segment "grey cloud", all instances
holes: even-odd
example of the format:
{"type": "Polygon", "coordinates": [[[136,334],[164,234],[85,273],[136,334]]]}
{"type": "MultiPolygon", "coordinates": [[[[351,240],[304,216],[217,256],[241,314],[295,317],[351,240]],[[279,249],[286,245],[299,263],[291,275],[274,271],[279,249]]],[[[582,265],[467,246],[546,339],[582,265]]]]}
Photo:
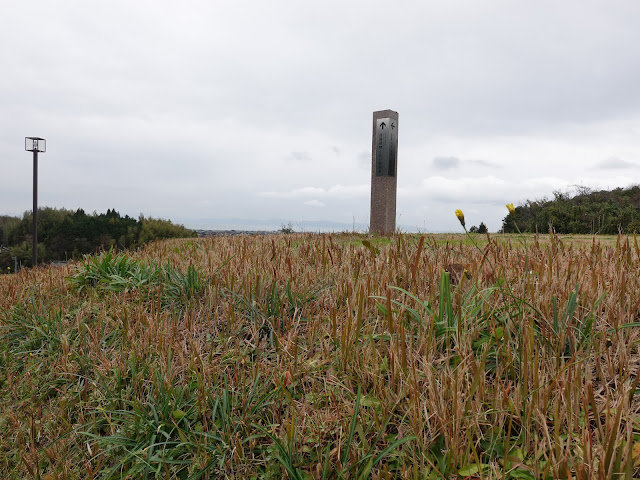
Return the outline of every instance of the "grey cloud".
{"type": "Polygon", "coordinates": [[[610,157],[595,164],[593,169],[602,170],[625,169],[633,168],[638,164],[624,160],[617,157],[610,157]]]}
{"type": "Polygon", "coordinates": [[[316,187],[304,187],[298,188],[288,191],[265,191],[257,193],[258,197],[284,199],[306,197],[313,196],[317,197],[321,196],[327,198],[345,198],[364,197],[370,192],[370,188],[368,184],[350,185],[335,184],[328,188],[316,187]]]}
{"type": "Polygon", "coordinates": [[[439,156],[434,158],[432,163],[435,168],[443,170],[453,169],[458,167],[461,162],[459,158],[452,156],[439,156]]]}
{"type": "Polygon", "coordinates": [[[287,158],[287,162],[304,163],[310,162],[312,161],[312,157],[311,156],[308,152],[304,151],[293,151],[287,158]]]}

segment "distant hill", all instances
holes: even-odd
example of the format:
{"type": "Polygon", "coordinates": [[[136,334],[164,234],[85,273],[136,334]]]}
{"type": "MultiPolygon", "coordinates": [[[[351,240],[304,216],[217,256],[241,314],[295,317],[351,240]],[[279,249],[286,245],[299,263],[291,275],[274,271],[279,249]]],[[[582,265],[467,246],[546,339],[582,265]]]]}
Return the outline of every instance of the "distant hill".
{"type": "Polygon", "coordinates": [[[553,192],[554,199],[527,200],[522,204],[517,206],[514,213],[509,213],[503,220],[503,232],[508,233],[517,232],[516,223],[521,232],[547,232],[550,228],[558,234],[611,234],[640,232],[640,185],[634,185],[630,187],[596,191],[586,187],[578,187],[576,192],[553,192]]]}

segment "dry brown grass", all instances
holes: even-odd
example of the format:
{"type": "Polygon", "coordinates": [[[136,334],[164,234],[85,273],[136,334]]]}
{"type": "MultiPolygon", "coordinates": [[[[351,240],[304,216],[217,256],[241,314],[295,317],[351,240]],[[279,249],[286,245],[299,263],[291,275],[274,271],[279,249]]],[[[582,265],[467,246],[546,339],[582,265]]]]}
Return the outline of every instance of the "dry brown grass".
{"type": "Polygon", "coordinates": [[[132,279],[123,289],[113,275],[79,290],[67,279],[77,267],[38,269],[0,277],[0,478],[125,478],[263,478],[611,478],[638,475],[640,430],[639,347],[640,251],[632,238],[573,242],[556,237],[485,238],[478,248],[465,237],[395,236],[389,240],[349,234],[323,235],[305,234],[164,241],[126,256],[132,265],[162,267],[178,276],[157,277],[146,285],[132,279]],[[469,274],[451,286],[444,268],[462,264],[469,274]],[[199,275],[189,280],[185,276],[190,269],[199,275]]]}

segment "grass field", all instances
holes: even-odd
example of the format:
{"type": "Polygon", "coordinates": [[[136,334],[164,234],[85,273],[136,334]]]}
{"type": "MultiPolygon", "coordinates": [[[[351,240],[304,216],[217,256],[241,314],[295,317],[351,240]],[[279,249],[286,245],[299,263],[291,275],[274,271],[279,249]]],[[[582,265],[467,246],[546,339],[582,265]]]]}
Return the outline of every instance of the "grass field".
{"type": "Polygon", "coordinates": [[[361,479],[603,479],[640,477],[640,250],[634,237],[404,235],[382,238],[353,234],[298,234],[163,241],[130,253],[105,253],[65,267],[43,268],[0,277],[0,479],[216,479],[220,478],[361,479]]]}

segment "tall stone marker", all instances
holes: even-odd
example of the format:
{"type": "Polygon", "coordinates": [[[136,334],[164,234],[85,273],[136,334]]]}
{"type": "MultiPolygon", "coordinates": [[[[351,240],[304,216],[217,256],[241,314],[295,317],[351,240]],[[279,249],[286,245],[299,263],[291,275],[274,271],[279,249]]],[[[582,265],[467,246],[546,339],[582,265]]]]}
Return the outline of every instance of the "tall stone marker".
{"type": "Polygon", "coordinates": [[[385,235],[394,234],[396,227],[397,168],[398,134],[398,113],[391,110],[373,111],[372,157],[371,190],[370,233],[385,235]]]}

